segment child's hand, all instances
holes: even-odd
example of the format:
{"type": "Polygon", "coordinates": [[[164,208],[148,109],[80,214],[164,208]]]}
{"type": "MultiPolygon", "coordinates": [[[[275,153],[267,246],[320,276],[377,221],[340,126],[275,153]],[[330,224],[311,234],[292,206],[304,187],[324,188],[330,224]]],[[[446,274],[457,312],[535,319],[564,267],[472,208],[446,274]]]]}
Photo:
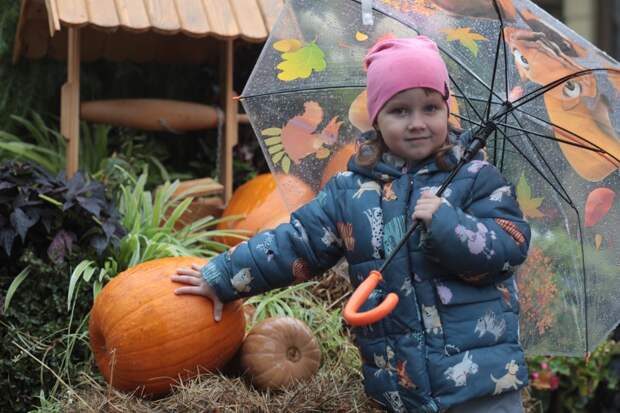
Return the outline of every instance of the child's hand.
{"type": "Polygon", "coordinates": [[[441,198],[436,196],[432,192],[427,191],[422,194],[415,207],[412,217],[421,221],[428,227],[431,223],[433,213],[440,207],[441,203],[441,198]]]}
{"type": "Polygon", "coordinates": [[[176,289],[175,294],[181,295],[186,294],[203,296],[211,300],[213,304],[214,320],[219,322],[221,319],[223,304],[217,296],[213,288],[204,280],[200,271],[200,265],[192,264],[191,269],[183,268],[178,269],[176,275],[172,275],[171,280],[177,282],[190,285],[191,286],[181,287],[176,289]]]}

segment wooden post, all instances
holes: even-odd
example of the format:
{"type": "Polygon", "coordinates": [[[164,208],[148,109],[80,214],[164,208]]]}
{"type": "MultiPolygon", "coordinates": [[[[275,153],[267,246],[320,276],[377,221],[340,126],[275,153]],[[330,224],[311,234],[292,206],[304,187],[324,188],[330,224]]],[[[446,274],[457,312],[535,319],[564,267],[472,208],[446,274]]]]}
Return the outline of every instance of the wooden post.
{"type": "Polygon", "coordinates": [[[80,32],[78,28],[68,28],[68,46],[67,69],[67,82],[62,86],[61,93],[61,134],[67,139],[66,158],[67,177],[72,177],[78,169],[79,163],[79,117],[80,95],[80,32]]]}
{"type": "Polygon", "coordinates": [[[232,196],[233,182],[233,148],[238,142],[238,101],[233,99],[237,95],[233,89],[234,51],[234,39],[225,40],[223,57],[222,74],[223,107],[225,115],[224,126],[224,141],[221,148],[220,159],[220,181],[224,187],[224,201],[226,205],[232,196]]]}

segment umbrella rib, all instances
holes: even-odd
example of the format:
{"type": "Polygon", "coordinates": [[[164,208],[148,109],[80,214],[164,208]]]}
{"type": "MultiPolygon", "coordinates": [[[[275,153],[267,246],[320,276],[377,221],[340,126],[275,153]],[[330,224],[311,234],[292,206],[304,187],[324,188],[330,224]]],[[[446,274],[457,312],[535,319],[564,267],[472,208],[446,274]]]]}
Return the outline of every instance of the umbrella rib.
{"type": "MultiPolygon", "coordinates": [[[[496,125],[500,125],[506,127],[522,132],[532,134],[538,137],[545,139],[563,143],[583,149],[598,153],[609,154],[605,150],[601,148],[588,146],[575,142],[567,140],[560,138],[554,137],[537,132],[529,130],[502,122],[495,122],[496,125]]],[[[612,157],[614,155],[608,154],[612,157]]]]}
{"type": "Polygon", "coordinates": [[[367,86],[363,84],[359,85],[340,85],[328,86],[310,87],[306,87],[298,89],[283,89],[283,90],[260,93],[249,95],[240,96],[239,99],[242,100],[265,97],[270,96],[276,96],[286,94],[298,93],[303,92],[312,92],[325,90],[344,89],[363,89],[367,86]]]}
{"type": "Polygon", "coordinates": [[[504,64],[504,76],[505,82],[504,80],[505,97],[507,101],[509,96],[508,87],[508,58],[506,44],[504,29],[504,23],[502,14],[497,0],[493,0],[493,5],[498,16],[500,23],[500,33],[502,41],[503,52],[504,64]]]}
{"type": "Polygon", "coordinates": [[[584,142],[591,147],[584,146],[568,141],[566,141],[560,138],[553,138],[557,141],[581,147],[598,153],[602,153],[612,158],[619,164],[615,166],[620,166],[620,160],[615,156],[604,149],[598,145],[583,137],[563,127],[534,115],[526,112],[522,110],[516,109],[519,113],[523,114],[552,127],[559,129],[564,132],[576,137],[584,142]]]}
{"type": "MultiPolygon", "coordinates": [[[[560,142],[568,144],[593,151],[594,152],[604,154],[612,158],[620,165],[620,159],[618,158],[601,147],[580,135],[573,132],[561,126],[520,109],[516,106],[513,106],[511,112],[518,112],[524,116],[528,116],[547,125],[558,129],[579,139],[587,144],[588,146],[569,141],[559,138],[552,137],[548,135],[542,135],[532,131],[526,131],[533,134],[560,142]]],[[[477,102],[484,102],[483,98],[468,98],[471,100],[477,102]]],[[[495,122],[497,124],[506,126],[499,122],[495,122]]],[[[498,101],[493,104],[499,105],[498,101]]]]}
{"type": "Polygon", "coordinates": [[[461,95],[458,95],[458,97],[465,99],[465,100],[468,105],[474,112],[480,121],[484,119],[478,112],[472,102],[475,98],[470,98],[464,93],[462,89],[456,81],[450,76],[452,80],[452,82],[457,89],[461,95]]]}
{"type": "MultiPolygon", "coordinates": [[[[542,170],[535,165],[534,164],[512,140],[505,135],[503,135],[504,139],[508,141],[522,157],[550,186],[562,199],[574,209],[576,209],[575,205],[567,194],[562,194],[554,185],[545,175],[542,170]]],[[[565,191],[565,190],[562,186],[562,190],[565,191]]],[[[534,143],[530,142],[532,145],[534,143]]],[[[553,173],[550,168],[551,173],[553,173]]],[[[500,129],[500,133],[502,133],[500,129]]]]}
{"type": "MultiPolygon", "coordinates": [[[[508,81],[508,59],[505,36],[504,29],[504,23],[502,14],[497,0],[493,0],[493,6],[498,16],[500,23],[500,35],[502,46],[503,51],[504,69],[504,90],[506,102],[509,102],[508,81]]],[[[503,170],[504,161],[507,148],[506,147],[505,140],[502,140],[501,165],[501,170],[503,170]]],[[[494,134],[496,144],[494,146],[494,154],[495,160],[497,157],[497,131],[495,131],[494,134]]],[[[505,126],[502,134],[506,135],[507,129],[505,126]]],[[[505,118],[507,121],[507,116],[505,118]]]]}
{"type": "MultiPolygon", "coordinates": [[[[493,91],[495,87],[496,76],[499,59],[499,53],[503,38],[503,22],[501,14],[498,9],[498,4],[497,6],[496,0],[493,0],[493,5],[498,16],[500,23],[500,30],[497,38],[495,55],[492,74],[491,84],[490,87],[493,91]]],[[[491,92],[488,97],[487,103],[485,109],[485,121],[489,121],[491,103],[493,94],[491,92]]]]}
{"type": "MultiPolygon", "coordinates": [[[[522,124],[513,112],[511,112],[511,116],[513,117],[515,122],[523,129],[527,139],[534,150],[549,171],[558,186],[564,193],[569,200],[569,205],[573,205],[573,207],[576,211],[576,208],[568,192],[556,174],[551,166],[547,161],[546,157],[542,155],[541,151],[535,143],[534,139],[530,138],[530,131],[525,130],[522,124]]],[[[552,187],[554,185],[550,184],[552,187]]]]}
{"type": "Polygon", "coordinates": [[[523,105],[569,80],[595,72],[604,71],[609,72],[613,72],[620,75],[620,70],[611,68],[590,68],[575,72],[558,79],[540,87],[522,96],[511,104],[515,109],[523,105]]]}
{"type": "MultiPolygon", "coordinates": [[[[521,155],[549,184],[569,205],[574,205],[567,192],[560,182],[550,166],[542,156],[543,161],[553,176],[557,183],[564,193],[563,196],[558,189],[554,187],[554,184],[548,180],[540,169],[531,163],[529,159],[514,143],[511,138],[520,137],[523,133],[528,134],[535,134],[537,133],[525,129],[516,127],[511,125],[506,125],[510,128],[522,132],[522,133],[513,136],[507,135],[505,131],[499,130],[502,135],[515,149],[514,151],[503,147],[502,152],[502,162],[503,164],[504,152],[512,153],[521,155]]],[[[465,120],[477,126],[481,127],[483,125],[465,117],[456,114],[452,114],[460,119],[465,120]]],[[[530,143],[535,149],[539,156],[541,155],[539,149],[535,146],[533,141],[530,138],[530,143]]],[[[494,147],[497,146],[498,141],[496,138],[494,147]]],[[[507,124],[499,124],[503,126],[507,124]]],[[[494,159],[498,159],[495,156],[494,159]]],[[[546,137],[552,139],[554,138],[546,137]]]]}

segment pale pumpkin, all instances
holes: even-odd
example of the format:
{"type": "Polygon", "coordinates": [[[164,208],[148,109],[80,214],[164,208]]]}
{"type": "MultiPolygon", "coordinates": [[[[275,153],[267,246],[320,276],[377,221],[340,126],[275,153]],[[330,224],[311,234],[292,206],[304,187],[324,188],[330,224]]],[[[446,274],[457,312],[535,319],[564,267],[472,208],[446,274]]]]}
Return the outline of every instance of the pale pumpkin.
{"type": "MultiPolygon", "coordinates": [[[[276,179],[270,174],[261,174],[240,186],[233,194],[223,213],[221,218],[239,215],[244,217],[240,220],[222,221],[217,228],[221,230],[228,229],[244,229],[250,237],[263,230],[275,228],[278,224],[289,221],[290,211],[294,210],[313,199],[315,195],[314,191],[300,179],[292,175],[279,175],[277,179],[281,188],[286,194],[286,204],[283,198],[281,192],[276,185],[276,179]]],[[[241,241],[237,238],[222,237],[217,239],[232,247],[241,241]]]]}
{"type": "Polygon", "coordinates": [[[321,358],[321,352],[316,339],[306,324],[299,320],[291,317],[273,317],[265,320],[253,327],[246,337],[241,349],[241,365],[257,387],[275,389],[284,387],[295,382],[311,378],[319,369],[321,358]]]}
{"type": "Polygon", "coordinates": [[[114,388],[124,391],[137,391],[140,395],[153,395],[166,393],[179,378],[186,379],[196,376],[198,370],[214,370],[223,367],[233,356],[241,345],[245,331],[245,320],[241,301],[225,304],[221,321],[216,323],[213,319],[213,303],[205,297],[192,295],[175,295],[173,291],[183,285],[170,280],[177,268],[190,266],[194,263],[204,265],[208,260],[191,257],[176,257],[153,260],[140,264],[121,273],[110,281],[98,295],[90,314],[89,329],[90,344],[101,374],[114,388]]]}

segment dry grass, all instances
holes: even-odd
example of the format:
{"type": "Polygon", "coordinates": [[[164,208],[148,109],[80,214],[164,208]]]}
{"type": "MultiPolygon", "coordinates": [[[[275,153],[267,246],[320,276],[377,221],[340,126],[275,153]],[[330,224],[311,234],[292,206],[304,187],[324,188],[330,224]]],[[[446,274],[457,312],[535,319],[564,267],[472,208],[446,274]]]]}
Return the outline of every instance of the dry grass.
{"type": "Polygon", "coordinates": [[[259,391],[241,377],[233,377],[222,374],[205,374],[192,381],[180,384],[169,396],[156,400],[148,400],[115,391],[89,376],[83,375],[84,381],[77,391],[81,400],[76,397],[67,397],[58,404],[61,412],[133,412],[140,413],[163,412],[277,412],[339,412],[380,412],[364,394],[359,376],[353,372],[333,371],[323,368],[311,381],[295,384],[282,391],[259,391]]]}

